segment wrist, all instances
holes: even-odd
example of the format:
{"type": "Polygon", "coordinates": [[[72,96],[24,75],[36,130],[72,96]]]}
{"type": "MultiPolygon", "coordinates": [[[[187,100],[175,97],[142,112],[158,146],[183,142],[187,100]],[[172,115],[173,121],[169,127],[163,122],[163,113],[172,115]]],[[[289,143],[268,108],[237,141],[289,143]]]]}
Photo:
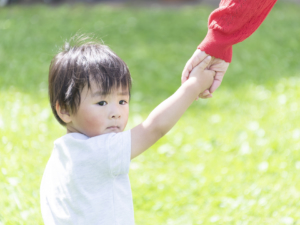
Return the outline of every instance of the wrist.
{"type": "Polygon", "coordinates": [[[189,79],[182,84],[183,89],[184,87],[184,92],[188,92],[196,98],[199,94],[203,92],[205,90],[202,90],[203,88],[201,84],[196,77],[190,77],[189,79]]]}

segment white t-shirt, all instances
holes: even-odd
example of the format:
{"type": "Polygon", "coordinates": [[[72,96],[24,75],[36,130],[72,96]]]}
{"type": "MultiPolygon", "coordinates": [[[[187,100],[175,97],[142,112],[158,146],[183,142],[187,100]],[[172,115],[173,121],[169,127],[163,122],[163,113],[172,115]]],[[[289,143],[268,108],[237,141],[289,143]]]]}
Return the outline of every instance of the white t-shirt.
{"type": "Polygon", "coordinates": [[[45,225],[64,225],[68,224],[77,225],[134,225],[134,215],[131,189],[128,175],[131,155],[131,135],[130,130],[123,132],[106,134],[90,138],[82,134],[76,133],[67,134],[54,142],[54,148],[46,167],[43,176],[40,189],[40,195],[41,211],[45,225]]]}

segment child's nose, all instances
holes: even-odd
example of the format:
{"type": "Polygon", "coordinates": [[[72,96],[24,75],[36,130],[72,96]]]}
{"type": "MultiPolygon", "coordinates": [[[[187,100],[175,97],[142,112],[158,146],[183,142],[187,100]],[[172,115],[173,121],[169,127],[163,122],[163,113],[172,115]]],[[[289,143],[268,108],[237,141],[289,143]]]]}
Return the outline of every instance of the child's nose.
{"type": "Polygon", "coordinates": [[[117,113],[113,113],[115,114],[112,114],[112,118],[117,119],[115,118],[120,118],[121,116],[121,115],[117,113]]]}
{"type": "Polygon", "coordinates": [[[112,107],[112,109],[110,117],[114,119],[120,118],[121,116],[120,111],[117,106],[113,106],[115,107],[112,107]]]}

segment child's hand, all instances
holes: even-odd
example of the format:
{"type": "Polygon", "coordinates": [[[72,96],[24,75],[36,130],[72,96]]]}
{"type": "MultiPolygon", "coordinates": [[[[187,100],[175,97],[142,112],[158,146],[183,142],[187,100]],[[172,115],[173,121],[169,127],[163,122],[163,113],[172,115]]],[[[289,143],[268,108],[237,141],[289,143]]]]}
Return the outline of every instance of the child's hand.
{"type": "Polygon", "coordinates": [[[214,80],[214,77],[216,73],[214,70],[210,70],[206,69],[208,67],[211,60],[211,56],[207,56],[200,64],[193,68],[193,69],[189,75],[189,79],[196,79],[199,86],[199,94],[210,88],[214,80]]]}
{"type": "MultiPolygon", "coordinates": [[[[214,78],[214,81],[211,87],[207,90],[206,90],[199,95],[200,98],[210,98],[212,97],[212,93],[219,87],[228,68],[229,64],[223,60],[218,58],[213,57],[208,68],[216,71],[216,74],[214,78]]],[[[189,77],[189,75],[193,68],[201,62],[208,55],[203,51],[199,49],[197,49],[194,53],[192,57],[189,59],[184,68],[181,79],[182,85],[189,77]]]]}

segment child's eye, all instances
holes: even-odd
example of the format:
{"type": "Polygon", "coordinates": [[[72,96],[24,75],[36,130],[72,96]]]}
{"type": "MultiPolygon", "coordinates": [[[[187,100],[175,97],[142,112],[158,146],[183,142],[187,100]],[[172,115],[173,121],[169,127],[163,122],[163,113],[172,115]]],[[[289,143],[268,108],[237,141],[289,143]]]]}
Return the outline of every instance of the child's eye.
{"type": "Polygon", "coordinates": [[[107,102],[105,101],[101,101],[97,103],[98,105],[103,106],[107,105],[107,102]]]}
{"type": "Polygon", "coordinates": [[[127,102],[124,100],[120,100],[122,101],[119,101],[120,106],[121,105],[125,105],[127,102]]]}

